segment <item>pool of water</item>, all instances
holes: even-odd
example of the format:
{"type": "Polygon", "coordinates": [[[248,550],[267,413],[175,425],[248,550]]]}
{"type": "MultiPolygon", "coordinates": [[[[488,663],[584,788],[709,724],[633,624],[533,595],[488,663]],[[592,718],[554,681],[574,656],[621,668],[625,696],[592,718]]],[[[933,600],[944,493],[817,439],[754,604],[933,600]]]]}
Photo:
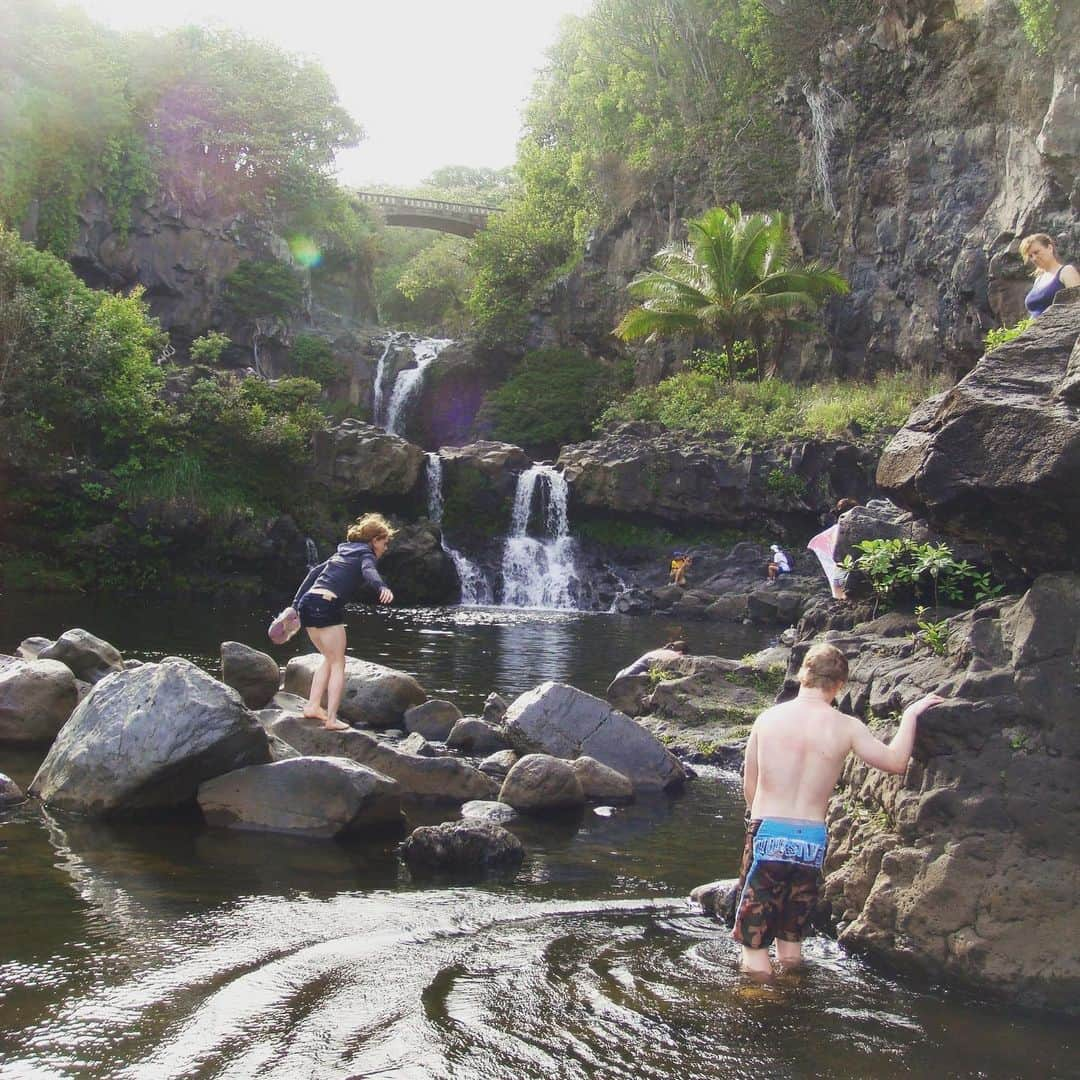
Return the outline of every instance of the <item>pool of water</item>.
{"type": "MultiPolygon", "coordinates": [[[[651,797],[612,813],[515,826],[529,853],[521,874],[511,883],[435,886],[412,883],[389,844],[317,842],[204,828],[194,823],[108,825],[83,821],[26,804],[0,817],[0,1077],[209,1077],[582,1078],[1075,1076],[1080,1062],[1072,1023],[887,974],[821,938],[808,943],[809,968],[762,986],[738,976],[727,931],[689,909],[684,898],[694,885],[735,873],[743,828],[739,779],[734,773],[707,769],[679,795],[651,797]]],[[[428,689],[473,708],[493,688],[510,696],[544,678],[564,679],[596,692],[617,667],[681,628],[661,622],[563,614],[453,610],[354,614],[348,627],[354,651],[415,672],[428,689]]],[[[191,612],[149,605],[124,611],[31,608],[29,621],[2,615],[0,648],[9,649],[22,637],[82,625],[107,637],[130,655],[186,654],[212,667],[218,640],[231,637],[257,644],[271,612],[191,612]]],[[[762,642],[694,626],[709,648],[737,656],[762,642]]],[[[0,749],[0,769],[26,781],[42,753],[0,749]]]]}

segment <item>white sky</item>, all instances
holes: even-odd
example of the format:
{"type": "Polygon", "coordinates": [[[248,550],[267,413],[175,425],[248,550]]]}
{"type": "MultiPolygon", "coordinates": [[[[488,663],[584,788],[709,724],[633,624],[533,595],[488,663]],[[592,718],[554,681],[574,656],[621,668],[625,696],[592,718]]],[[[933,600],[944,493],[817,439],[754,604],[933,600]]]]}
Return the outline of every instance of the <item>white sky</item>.
{"type": "Polygon", "coordinates": [[[341,154],[338,167],[343,182],[359,186],[374,182],[412,185],[443,164],[503,167],[513,162],[520,125],[520,109],[565,14],[584,14],[592,0],[305,0],[289,3],[271,0],[76,0],[94,19],[120,29],[171,27],[193,22],[225,25],[273,42],[290,51],[317,57],[335,83],[341,102],[364,127],[367,137],[359,147],[341,154]]]}

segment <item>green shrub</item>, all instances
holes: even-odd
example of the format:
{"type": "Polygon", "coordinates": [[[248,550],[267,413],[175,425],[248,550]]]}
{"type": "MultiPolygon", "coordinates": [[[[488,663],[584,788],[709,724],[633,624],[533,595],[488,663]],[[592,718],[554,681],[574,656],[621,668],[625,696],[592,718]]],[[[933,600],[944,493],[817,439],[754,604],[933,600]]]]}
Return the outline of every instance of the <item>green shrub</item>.
{"type": "Polygon", "coordinates": [[[1059,9],[1058,0],[1012,0],[1019,12],[1025,35],[1036,52],[1041,55],[1048,53],[1054,44],[1057,36],[1056,27],[1059,9]]]}
{"type": "Polygon", "coordinates": [[[490,423],[494,437],[530,448],[550,451],[562,445],[588,438],[595,418],[619,389],[625,389],[632,375],[627,365],[612,367],[570,349],[545,349],[528,353],[506,383],[487,394],[479,419],[490,423]]]}
{"type": "Polygon", "coordinates": [[[303,297],[303,282],[299,273],[283,263],[271,260],[250,260],[240,264],[224,279],[224,297],[227,304],[240,316],[252,322],[267,317],[285,320],[300,308],[303,297]]]}
{"type": "Polygon", "coordinates": [[[944,383],[909,372],[882,376],[870,383],[837,382],[800,386],[776,379],[727,382],[699,371],[684,371],[653,386],[637,388],[605,409],[596,426],[622,420],[656,420],[668,427],[697,433],[722,432],[754,444],[774,439],[872,435],[902,426],[915,403],[940,390],[944,383]]]}
{"type": "Polygon", "coordinates": [[[290,349],[290,359],[293,369],[297,376],[311,380],[323,386],[341,378],[344,373],[343,365],[334,357],[331,345],[323,338],[313,335],[299,335],[290,349]]]}
{"type": "Polygon", "coordinates": [[[1004,327],[991,329],[985,336],[984,341],[985,351],[989,352],[1017,338],[1033,324],[1035,318],[1029,317],[1021,320],[1012,327],[1004,327]]]}
{"type": "Polygon", "coordinates": [[[687,369],[712,376],[722,381],[751,378],[756,374],[758,351],[752,342],[745,340],[735,340],[728,349],[714,350],[696,349],[685,363],[687,369]]]}
{"type": "Polygon", "coordinates": [[[767,474],[765,486],[768,492],[782,499],[799,498],[805,495],[807,491],[805,480],[800,476],[780,468],[775,468],[767,474]]]}
{"type": "Polygon", "coordinates": [[[190,357],[193,362],[213,365],[219,360],[223,352],[232,343],[226,334],[216,331],[211,331],[206,334],[196,338],[192,343],[189,352],[190,357]]]}

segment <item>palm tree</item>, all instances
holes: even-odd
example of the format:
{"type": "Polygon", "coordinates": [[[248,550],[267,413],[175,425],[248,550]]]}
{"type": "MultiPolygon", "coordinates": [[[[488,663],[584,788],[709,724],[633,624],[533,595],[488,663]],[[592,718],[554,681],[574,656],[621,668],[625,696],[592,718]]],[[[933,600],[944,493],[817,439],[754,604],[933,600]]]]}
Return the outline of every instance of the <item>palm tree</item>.
{"type": "Polygon", "coordinates": [[[760,356],[771,329],[813,328],[796,316],[816,310],[829,295],[848,292],[849,286],[840,274],[814,263],[799,265],[793,261],[789,218],[780,212],[744,214],[736,203],[727,208],[717,207],[687,223],[689,243],[666,246],[653,257],[654,269],[637,276],[628,287],[631,295],[644,301],[627,312],[613,332],[623,340],[655,339],[682,334],[718,338],[726,349],[739,339],[751,339],[760,356]]]}

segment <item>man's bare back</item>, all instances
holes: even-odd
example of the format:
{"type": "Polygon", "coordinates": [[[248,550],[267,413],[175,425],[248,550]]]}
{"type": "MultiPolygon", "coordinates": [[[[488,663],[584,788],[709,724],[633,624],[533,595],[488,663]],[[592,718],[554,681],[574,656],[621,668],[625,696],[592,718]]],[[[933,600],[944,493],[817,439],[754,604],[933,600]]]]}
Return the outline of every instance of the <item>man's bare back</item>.
{"type": "Polygon", "coordinates": [[[905,709],[899,730],[889,745],[881,743],[859,719],[837,711],[824,689],[802,686],[797,698],[765,710],[755,721],[747,747],[744,776],[744,790],[752,819],[785,818],[824,822],[826,809],[848,753],[854,752],[863,762],[887,772],[903,773],[910,758],[918,715],[943,699],[931,694],[905,709]]]}

